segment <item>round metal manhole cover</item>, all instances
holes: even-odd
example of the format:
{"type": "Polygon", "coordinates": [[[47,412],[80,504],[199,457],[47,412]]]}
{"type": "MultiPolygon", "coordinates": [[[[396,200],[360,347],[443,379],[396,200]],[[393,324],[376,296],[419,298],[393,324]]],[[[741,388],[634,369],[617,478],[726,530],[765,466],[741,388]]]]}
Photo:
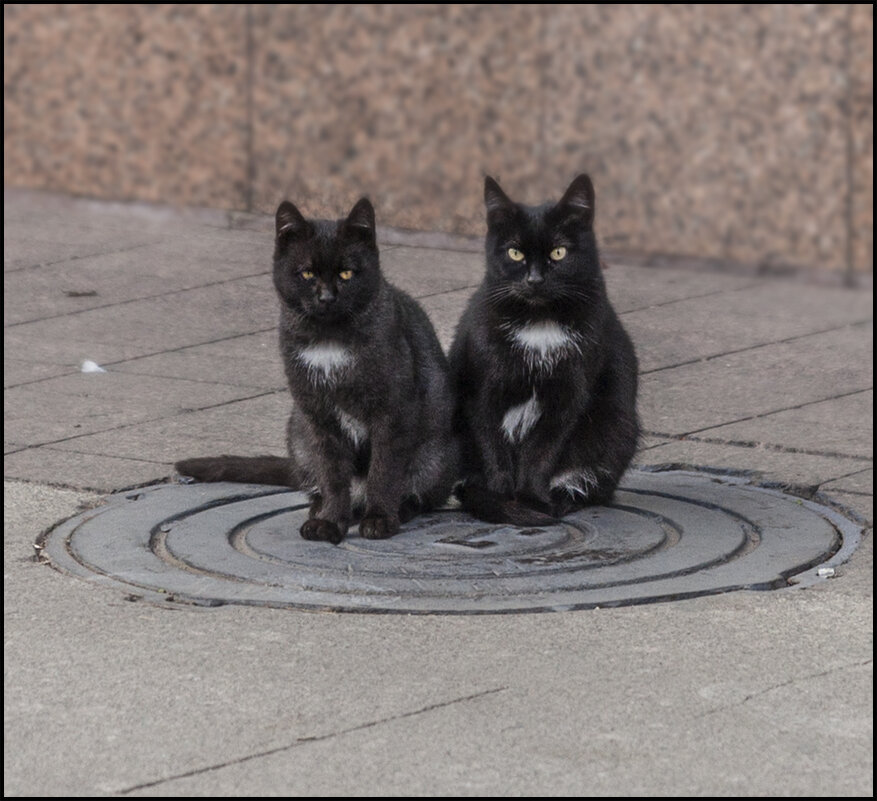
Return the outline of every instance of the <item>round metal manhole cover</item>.
{"type": "Polygon", "coordinates": [[[652,602],[741,589],[769,589],[788,585],[790,577],[814,577],[847,558],[857,543],[862,529],[830,508],[735,478],[685,471],[653,472],[630,470],[610,507],[591,507],[565,518],[561,525],[527,529],[482,523],[454,509],[443,510],[415,518],[390,540],[361,539],[354,526],[340,546],[303,540],[297,533],[308,512],[304,494],[265,486],[233,484],[165,485],[111,496],[105,505],[68,520],[46,534],[37,547],[58,568],[117,587],[141,597],[214,605],[232,603],[333,610],[411,613],[491,613],[562,610],[652,602]]]}

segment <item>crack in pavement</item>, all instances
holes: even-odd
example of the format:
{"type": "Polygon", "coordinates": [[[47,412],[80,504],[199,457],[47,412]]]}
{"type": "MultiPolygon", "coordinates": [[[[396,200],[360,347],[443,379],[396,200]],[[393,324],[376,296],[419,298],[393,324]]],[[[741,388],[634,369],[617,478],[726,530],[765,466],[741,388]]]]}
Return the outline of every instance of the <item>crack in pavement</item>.
{"type": "MultiPolygon", "coordinates": [[[[682,442],[687,441],[744,448],[769,450],[785,453],[855,460],[866,462],[873,462],[873,457],[834,452],[792,447],[756,441],[730,440],[714,437],[699,437],[686,434],[675,434],[650,431],[643,431],[643,435],[664,438],[673,442],[682,442]]],[[[639,452],[649,451],[670,444],[666,442],[660,442],[639,449],[639,452]]]]}
{"type": "Polygon", "coordinates": [[[737,701],[719,706],[693,716],[697,719],[741,706],[753,699],[775,690],[813,679],[827,676],[840,671],[861,667],[872,664],[873,659],[867,659],[859,662],[839,666],[818,672],[788,679],[787,681],[772,685],[750,693],[737,701]]]}
{"type": "MultiPolygon", "coordinates": [[[[868,468],[864,468],[858,469],[830,479],[826,479],[820,486],[823,484],[828,483],[850,477],[860,475],[864,473],[870,472],[873,468],[868,468]]],[[[847,491],[854,492],[853,490],[849,490],[847,491]]]]}
{"type": "Polygon", "coordinates": [[[194,776],[240,764],[259,758],[290,750],[301,746],[368,729],[379,725],[404,719],[504,691],[509,688],[502,686],[442,702],[438,702],[415,710],[386,717],[353,726],[323,735],[297,738],[294,742],[241,757],[210,765],[148,782],[141,783],[116,791],[122,796],[138,790],[152,787],[175,780],[194,776]]]}

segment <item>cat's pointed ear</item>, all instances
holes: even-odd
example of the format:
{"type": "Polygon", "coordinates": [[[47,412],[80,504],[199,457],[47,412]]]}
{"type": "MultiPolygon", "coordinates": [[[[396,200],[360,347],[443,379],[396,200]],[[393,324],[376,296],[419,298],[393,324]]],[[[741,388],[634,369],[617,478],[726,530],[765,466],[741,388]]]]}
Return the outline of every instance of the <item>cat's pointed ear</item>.
{"type": "Polygon", "coordinates": [[[484,199],[487,212],[487,223],[489,229],[496,225],[500,225],[509,219],[516,208],[515,204],[504,192],[496,181],[491,176],[485,176],[484,199]]]}
{"type": "Polygon", "coordinates": [[[490,176],[486,176],[484,187],[484,199],[486,208],[489,216],[492,213],[506,210],[514,205],[513,203],[504,192],[495,179],[490,176]]]}
{"type": "Polygon", "coordinates": [[[275,216],[276,230],[276,237],[279,238],[287,234],[297,237],[303,236],[309,233],[310,229],[310,225],[299,211],[295,205],[288,201],[283,201],[278,208],[275,216]]]}
{"type": "Polygon", "coordinates": [[[565,210],[569,214],[579,216],[589,228],[593,223],[595,211],[595,193],[590,177],[586,174],[581,174],[574,179],[557,205],[565,210]]]}
{"type": "Polygon", "coordinates": [[[348,230],[373,242],[376,238],[375,217],[373,206],[367,197],[362,197],[354,206],[350,212],[345,222],[348,230]]]}

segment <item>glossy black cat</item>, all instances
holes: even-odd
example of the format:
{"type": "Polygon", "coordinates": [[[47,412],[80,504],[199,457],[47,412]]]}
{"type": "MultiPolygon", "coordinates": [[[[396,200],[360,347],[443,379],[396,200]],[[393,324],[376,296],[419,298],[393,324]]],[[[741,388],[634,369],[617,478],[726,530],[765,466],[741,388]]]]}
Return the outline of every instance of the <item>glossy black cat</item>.
{"type": "Polygon", "coordinates": [[[459,468],[459,452],[451,429],[453,402],[447,362],[427,315],[413,299],[387,282],[381,273],[372,205],[363,197],[345,219],[336,221],[306,220],[291,202],[283,202],[277,210],[274,282],[280,301],[280,348],[294,405],[287,426],[288,457],[216,457],[189,459],[176,464],[178,472],[206,481],[231,481],[278,484],[308,490],[312,498],[310,517],[301,528],[302,537],[339,543],[356,513],[362,514],[358,531],[366,538],[386,538],[396,533],[404,520],[446,501],[459,468]]]}
{"type": "Polygon", "coordinates": [[[492,177],[485,180],[485,201],[487,209],[486,274],[459,322],[450,358],[458,403],[455,426],[464,444],[463,484],[459,492],[464,508],[486,521],[531,525],[545,524],[581,506],[609,502],[638,445],[639,427],[636,410],[637,362],[634,349],[607,297],[593,227],[595,196],[589,176],[579,175],[558,202],[532,207],[512,202],[492,177]]]}

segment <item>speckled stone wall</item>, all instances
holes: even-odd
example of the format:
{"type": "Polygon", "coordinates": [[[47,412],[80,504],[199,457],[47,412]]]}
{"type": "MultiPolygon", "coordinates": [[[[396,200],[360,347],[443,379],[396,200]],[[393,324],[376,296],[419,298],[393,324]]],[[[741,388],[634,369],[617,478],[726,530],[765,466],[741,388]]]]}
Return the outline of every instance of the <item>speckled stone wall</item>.
{"type": "Polygon", "coordinates": [[[7,185],[47,188],[106,198],[145,200],[239,208],[245,203],[248,177],[247,48],[246,12],[242,6],[162,5],[5,5],[4,10],[4,178],[7,185]]]}
{"type": "Polygon", "coordinates": [[[497,177],[512,197],[533,203],[558,195],[579,170],[591,173],[598,192],[598,231],[605,247],[636,252],[689,255],[759,264],[871,270],[873,259],[873,7],[862,5],[251,5],[5,6],[5,180],[8,185],[42,187],[114,199],[139,199],[270,212],[287,196],[312,215],[339,214],[361,194],[371,195],[383,225],[471,234],[483,233],[482,183],[485,172],[497,177]]]}

